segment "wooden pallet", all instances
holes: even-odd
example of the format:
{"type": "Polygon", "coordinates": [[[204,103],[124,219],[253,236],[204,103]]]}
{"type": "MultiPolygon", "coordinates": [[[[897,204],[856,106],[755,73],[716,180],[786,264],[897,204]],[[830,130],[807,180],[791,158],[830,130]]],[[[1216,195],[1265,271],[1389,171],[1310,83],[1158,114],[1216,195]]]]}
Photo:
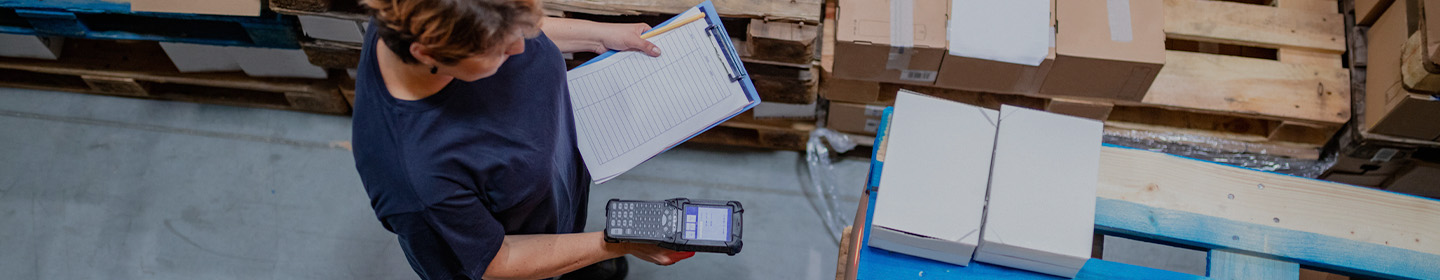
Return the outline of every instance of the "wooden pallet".
{"type": "MultiPolygon", "coordinates": [[[[1095,233],[1209,251],[1206,277],[1112,262],[1101,257],[1087,261],[1075,279],[1297,279],[1303,267],[1370,279],[1440,279],[1440,244],[1429,242],[1440,237],[1440,224],[1433,218],[1440,214],[1440,200],[1418,197],[1171,156],[1161,153],[1116,147],[1102,147],[1096,196],[1095,233]]],[[[857,215],[854,229],[860,232],[845,246],[856,249],[846,267],[848,279],[966,279],[970,278],[1057,279],[1051,276],[977,262],[961,267],[874,249],[863,244],[874,211],[862,205],[867,214],[857,215]]],[[[879,176],[869,179],[867,197],[860,203],[873,206],[875,197],[884,193],[879,176]]],[[[872,159],[871,174],[883,174],[885,157],[883,151],[872,159]]],[[[885,143],[876,149],[884,151],[885,143]]]]}
{"type": "Polygon", "coordinates": [[[239,72],[207,73],[179,73],[157,43],[148,41],[121,41],[66,39],[61,59],[56,61],[12,58],[0,58],[0,86],[77,92],[154,99],[173,100],[339,114],[349,113],[350,108],[339,92],[336,82],[328,80],[289,78],[254,78],[239,72]]]}
{"type": "Polygon", "coordinates": [[[1269,140],[1307,144],[1324,144],[1350,117],[1349,71],[1342,67],[1342,55],[1346,52],[1344,20],[1335,1],[1283,0],[1267,5],[1219,1],[1183,0],[1165,0],[1165,28],[1168,48],[1166,63],[1143,102],[1134,105],[1239,117],[1279,123],[1269,140]]]}
{"type": "Polygon", "coordinates": [[[297,22],[294,17],[265,12],[258,17],[201,15],[162,13],[134,13],[110,11],[98,11],[88,8],[59,8],[42,3],[12,2],[0,2],[0,33],[31,35],[61,36],[77,38],[162,41],[217,45],[295,49],[299,47],[297,40],[299,33],[294,27],[297,22]],[[39,8],[30,4],[40,4],[39,8]]]}
{"type": "Polygon", "coordinates": [[[750,112],[746,112],[691,139],[686,143],[692,143],[783,150],[805,151],[809,134],[815,127],[814,122],[771,119],[754,119],[750,112]]]}

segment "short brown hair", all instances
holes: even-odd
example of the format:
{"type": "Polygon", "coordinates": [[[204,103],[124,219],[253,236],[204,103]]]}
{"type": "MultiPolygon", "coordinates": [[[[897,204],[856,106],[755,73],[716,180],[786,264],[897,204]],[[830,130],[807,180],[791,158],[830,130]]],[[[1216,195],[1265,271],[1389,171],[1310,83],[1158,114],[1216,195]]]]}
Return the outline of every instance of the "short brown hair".
{"type": "Polygon", "coordinates": [[[539,27],[539,22],[543,14],[538,0],[362,0],[371,10],[378,23],[377,35],[406,63],[419,63],[409,52],[410,43],[420,44],[429,48],[432,57],[442,64],[451,65],[462,59],[492,50],[517,31],[527,33],[539,27]]]}

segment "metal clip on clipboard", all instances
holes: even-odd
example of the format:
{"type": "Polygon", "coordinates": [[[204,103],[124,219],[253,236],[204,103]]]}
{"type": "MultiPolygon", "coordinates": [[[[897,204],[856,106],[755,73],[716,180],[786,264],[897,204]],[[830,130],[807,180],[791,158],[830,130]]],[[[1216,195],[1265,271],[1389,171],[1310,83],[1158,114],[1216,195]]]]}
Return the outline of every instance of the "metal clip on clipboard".
{"type": "MultiPolygon", "coordinates": [[[[715,40],[717,44],[713,45],[716,49],[717,55],[722,57],[729,65],[728,74],[732,82],[737,82],[743,79],[748,78],[748,74],[739,60],[737,56],[733,54],[734,47],[729,40],[724,40],[729,37],[719,24],[710,22],[710,18],[707,14],[706,21],[708,25],[705,29],[708,36],[715,40]]],[[[708,13],[703,7],[699,10],[704,13],[708,13]]]]}

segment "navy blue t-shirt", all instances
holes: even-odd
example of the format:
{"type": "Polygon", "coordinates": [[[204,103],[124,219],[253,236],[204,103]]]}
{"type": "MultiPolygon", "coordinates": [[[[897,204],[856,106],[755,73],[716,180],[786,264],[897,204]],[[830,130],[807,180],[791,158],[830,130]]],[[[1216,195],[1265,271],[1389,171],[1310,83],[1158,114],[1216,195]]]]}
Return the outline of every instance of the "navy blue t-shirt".
{"type": "Polygon", "coordinates": [[[525,53],[509,57],[493,76],[472,82],[453,80],[437,94],[414,102],[392,98],[379,71],[376,55],[376,27],[373,21],[367,31],[357,76],[353,130],[353,143],[356,165],[377,216],[386,229],[395,233],[412,267],[424,279],[480,279],[500,247],[505,235],[571,233],[583,230],[590,179],[577,149],[572,111],[565,78],[565,64],[559,50],[544,34],[525,41],[525,53]]]}

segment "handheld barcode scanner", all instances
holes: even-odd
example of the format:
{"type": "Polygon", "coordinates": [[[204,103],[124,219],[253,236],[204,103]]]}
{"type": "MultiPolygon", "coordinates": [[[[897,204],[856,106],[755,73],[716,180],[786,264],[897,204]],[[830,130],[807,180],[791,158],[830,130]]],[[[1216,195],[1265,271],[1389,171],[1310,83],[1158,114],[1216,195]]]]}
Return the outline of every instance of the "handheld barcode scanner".
{"type": "Polygon", "coordinates": [[[741,238],[743,209],[740,203],[736,201],[691,200],[686,198],[675,198],[662,201],[646,201],[611,199],[606,204],[606,214],[605,241],[614,243],[622,242],[656,244],[663,248],[679,251],[710,252],[734,255],[740,251],[742,246],[741,238]]]}

